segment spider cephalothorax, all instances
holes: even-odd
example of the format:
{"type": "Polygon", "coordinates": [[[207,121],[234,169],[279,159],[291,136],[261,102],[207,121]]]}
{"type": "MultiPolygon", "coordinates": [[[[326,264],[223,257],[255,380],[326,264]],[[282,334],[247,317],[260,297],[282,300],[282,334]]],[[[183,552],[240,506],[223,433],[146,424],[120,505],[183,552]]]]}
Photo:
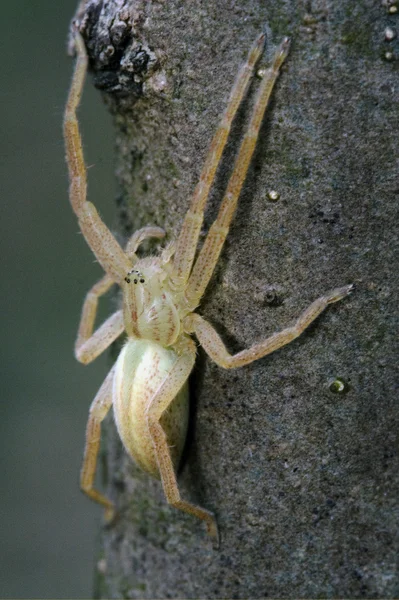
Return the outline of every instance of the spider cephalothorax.
{"type": "Polygon", "coordinates": [[[87,65],[85,46],[80,34],[75,32],[77,62],[65,113],[64,129],[70,180],[70,200],[83,234],[106,274],[89,292],[85,301],[75,349],[76,357],[85,364],[93,360],[126,330],[127,340],[116,363],[106,378],[92,404],[88,421],[85,454],[81,474],[81,486],[87,495],[105,507],[108,519],[114,514],[114,503],[93,487],[102,421],[112,405],[119,433],[126,449],[142,468],[161,479],[167,500],[172,505],[203,520],[216,543],[218,538],[217,525],[212,512],[181,499],[175,473],[184,444],[187,426],[188,404],[187,380],[195,362],[196,346],[189,335],[195,334],[206,353],[219,365],[225,368],[237,368],[258,359],[292,341],[331,303],[338,301],[351,292],[351,285],[336,289],[318,299],[305,310],[294,325],[235,355],[230,355],[213,327],[195,311],[212,275],[230,226],[255,146],[263,116],[280,69],[288,53],[289,41],[286,37],[279,47],[260,84],[248,128],[241,145],[219,212],[195,261],[195,254],[203,221],[205,204],[237,110],[247,91],[251,77],[263,51],[265,35],[259,36],[239,72],[220,123],[213,140],[178,239],[163,250],[160,257],[138,259],[135,253],[138,246],[144,239],[151,237],[161,238],[166,234],[158,227],[144,227],[132,236],[123,250],[100,218],[94,206],[86,200],[86,174],[76,113],[82,91],[87,65]],[[93,333],[98,300],[114,283],[120,284],[123,291],[123,308],[112,315],[93,333]]]}
{"type": "Polygon", "coordinates": [[[176,341],[181,331],[180,316],[174,295],[168,284],[168,275],[163,266],[162,258],[151,257],[141,259],[125,278],[125,282],[123,286],[125,327],[128,334],[136,337],[155,341],[165,346],[172,346],[176,341]]]}

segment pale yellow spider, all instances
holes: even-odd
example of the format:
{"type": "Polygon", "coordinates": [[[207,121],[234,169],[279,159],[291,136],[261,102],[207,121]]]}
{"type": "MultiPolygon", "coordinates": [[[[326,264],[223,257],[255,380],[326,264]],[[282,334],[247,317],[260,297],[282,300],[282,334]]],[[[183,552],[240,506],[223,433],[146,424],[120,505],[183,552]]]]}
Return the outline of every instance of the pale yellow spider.
{"type": "Polygon", "coordinates": [[[289,41],[286,37],[276,52],[271,66],[265,73],[259,87],[248,129],[243,140],[216,220],[213,224],[195,262],[194,258],[203,221],[204,207],[237,110],[247,91],[251,77],[264,48],[264,34],[257,39],[237,77],[219,126],[214,137],[179,236],[175,244],[167,246],[159,256],[139,259],[136,254],[139,244],[148,237],[162,238],[165,231],[156,227],[146,227],[133,234],[124,251],[100,218],[93,204],[86,200],[86,173],[76,113],[87,69],[87,55],[81,35],[76,32],[75,38],[77,61],[65,113],[64,130],[70,181],[70,201],[77,216],[82,233],[106,274],[89,292],[84,303],[75,350],[77,359],[84,364],[90,363],[126,330],[127,340],[116,363],[109,373],[91,405],[87,427],[85,452],[81,475],[81,488],[91,498],[105,507],[107,520],[114,515],[114,503],[93,487],[100,437],[101,423],[112,405],[119,434],[127,451],[145,471],[161,479],[167,501],[172,505],[205,521],[209,533],[217,544],[218,537],[217,523],[212,512],[181,499],[175,474],[185,441],[188,416],[188,392],[187,381],[196,357],[196,345],[189,336],[194,333],[206,353],[222,368],[241,367],[274,351],[296,338],[328,305],[341,299],[351,292],[351,285],[336,289],[313,302],[303,313],[294,325],[235,355],[230,355],[213,327],[194,311],[197,307],[211,277],[226,238],[253,153],[264,113],[280,68],[288,53],[289,41]],[[93,333],[98,300],[115,283],[119,284],[123,292],[123,308],[114,313],[93,333]]]}

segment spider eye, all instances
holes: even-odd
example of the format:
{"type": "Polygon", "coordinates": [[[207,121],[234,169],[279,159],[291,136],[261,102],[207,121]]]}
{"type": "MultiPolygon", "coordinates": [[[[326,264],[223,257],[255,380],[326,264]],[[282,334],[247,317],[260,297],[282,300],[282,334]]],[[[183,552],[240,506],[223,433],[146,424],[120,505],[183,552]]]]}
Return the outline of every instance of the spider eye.
{"type": "Polygon", "coordinates": [[[124,280],[128,283],[130,283],[131,279],[130,278],[131,275],[135,275],[135,277],[133,280],[134,284],[137,284],[140,280],[140,283],[145,283],[145,280],[139,271],[132,269],[127,275],[124,280]]]}

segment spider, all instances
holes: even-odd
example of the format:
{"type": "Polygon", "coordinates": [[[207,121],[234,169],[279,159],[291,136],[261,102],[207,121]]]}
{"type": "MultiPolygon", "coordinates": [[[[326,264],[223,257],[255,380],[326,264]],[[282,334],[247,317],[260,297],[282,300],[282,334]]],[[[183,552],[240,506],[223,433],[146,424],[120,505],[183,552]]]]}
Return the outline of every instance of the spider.
{"type": "Polygon", "coordinates": [[[211,278],[230,226],[256,143],[263,116],[280,69],[289,51],[289,38],[284,38],[259,86],[248,128],[241,144],[219,212],[196,259],[195,255],[202,225],[205,204],[237,110],[246,94],[250,81],[264,48],[265,33],[257,38],[237,76],[226,107],[209,149],[201,175],[176,242],[166,246],[158,256],[139,258],[135,252],[143,240],[150,237],[163,238],[165,233],[160,227],[145,227],[133,234],[123,250],[99,216],[94,205],[86,200],[86,172],[76,111],[80,101],[88,60],[84,42],[77,30],[74,35],[77,60],[65,112],[64,131],[70,182],[69,197],[83,235],[106,274],[89,290],[84,303],[75,348],[76,359],[85,364],[91,363],[126,330],[127,341],[91,405],[87,425],[85,450],[80,479],[81,488],[90,498],[104,507],[106,520],[111,520],[115,514],[114,504],[94,487],[94,481],[102,422],[112,405],[117,428],[125,449],[144,471],[161,479],[166,499],[171,505],[204,521],[209,533],[217,546],[218,530],[214,513],[181,498],[176,477],[176,473],[186,436],[188,416],[188,378],[193,368],[196,355],[196,345],[190,336],[194,334],[208,356],[220,366],[227,369],[244,366],[280,348],[298,337],[328,305],[342,299],[350,293],[352,285],[336,289],[315,300],[301,315],[294,325],[234,355],[230,355],[213,326],[195,311],[211,278]],[[93,333],[98,301],[115,282],[123,289],[123,307],[112,315],[93,333]]]}

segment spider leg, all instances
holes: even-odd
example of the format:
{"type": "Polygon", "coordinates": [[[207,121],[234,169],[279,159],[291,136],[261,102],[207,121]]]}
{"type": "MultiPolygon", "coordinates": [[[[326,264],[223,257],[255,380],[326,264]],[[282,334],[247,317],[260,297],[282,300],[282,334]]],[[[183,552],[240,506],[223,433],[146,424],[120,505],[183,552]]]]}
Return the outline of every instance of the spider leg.
{"type": "Polygon", "coordinates": [[[119,311],[110,317],[93,335],[93,331],[98,305],[99,298],[107,292],[115,282],[110,276],[106,275],[101,279],[88,291],[83,305],[77,338],[75,344],[75,357],[82,363],[87,364],[93,360],[107,348],[122,332],[124,328],[123,321],[120,317],[119,311]]]}
{"type": "Polygon", "coordinates": [[[195,264],[187,285],[186,294],[189,305],[193,308],[198,305],[200,299],[203,294],[212,275],[229,229],[236,207],[239,195],[247,173],[248,169],[256,144],[263,117],[273,88],[279,73],[280,68],[288,54],[289,46],[289,39],[285,38],[276,52],[271,66],[265,74],[259,88],[248,128],[241,145],[216,221],[212,225],[195,264]]]}
{"type": "Polygon", "coordinates": [[[115,281],[120,282],[131,267],[131,263],[114,237],[101,219],[92,203],[86,201],[87,178],[81,140],[76,112],[81,96],[86,73],[88,60],[83,40],[76,30],[75,37],[77,56],[76,65],[64,115],[64,133],[66,152],[70,181],[69,197],[72,207],[78,218],[80,228],[88,244],[106,273],[112,277],[115,281]]]}
{"type": "Polygon", "coordinates": [[[196,249],[203,220],[204,208],[230,131],[232,122],[239,107],[247,91],[253,71],[262,53],[264,47],[265,35],[263,34],[257,38],[248,55],[246,62],[241,68],[236,79],[226,108],[224,112],[220,123],[212,141],[201,174],[200,179],[195,189],[189,210],[186,216],[176,244],[176,251],[174,259],[172,278],[175,285],[184,284],[189,277],[196,249]]]}
{"type": "MultiPolygon", "coordinates": [[[[84,364],[88,364],[94,360],[116,340],[121,335],[125,328],[123,314],[123,310],[120,309],[107,318],[105,322],[92,334],[90,328],[92,325],[90,321],[93,319],[93,313],[89,314],[87,322],[84,313],[82,316],[78,336],[75,345],[75,356],[78,361],[84,364]],[[89,336],[85,339],[86,333],[89,336]]],[[[84,305],[83,314],[86,308],[88,313],[92,308],[91,304],[92,300],[90,291],[84,305]]]]}
{"type": "Polygon", "coordinates": [[[217,525],[213,513],[200,507],[181,499],[173,464],[170,453],[167,438],[160,422],[162,415],[167,409],[187,379],[194,365],[196,349],[191,339],[188,343],[187,352],[183,353],[177,360],[168,376],[157,390],[147,410],[147,423],[154,447],[163,487],[166,498],[169,504],[204,521],[207,527],[208,532],[216,543],[218,539],[217,525]]]}
{"type": "Polygon", "coordinates": [[[299,336],[325,309],[330,304],[339,301],[351,293],[354,285],[349,285],[342,288],[336,289],[314,301],[300,316],[294,326],[287,328],[280,332],[274,334],[266,340],[255,345],[234,355],[229,354],[224,345],[220,337],[212,326],[199,315],[195,313],[187,317],[185,323],[185,329],[187,333],[195,333],[201,345],[209,356],[213,360],[220,366],[227,369],[240,367],[250,363],[276,350],[289,343],[299,336]]]}
{"type": "Polygon", "coordinates": [[[139,246],[145,239],[150,238],[161,238],[165,237],[165,232],[162,228],[154,226],[146,226],[137,231],[132,235],[127,244],[125,248],[126,255],[132,260],[137,259],[135,253],[139,246]]]}
{"type": "Polygon", "coordinates": [[[93,488],[98,454],[100,444],[101,428],[101,424],[109,410],[112,404],[112,388],[114,373],[114,366],[107,376],[92,403],[89,413],[89,417],[86,430],[86,442],[82,467],[80,477],[80,484],[82,491],[94,501],[104,506],[107,509],[105,514],[107,521],[112,519],[114,512],[114,506],[112,502],[97,490],[93,488]]]}

